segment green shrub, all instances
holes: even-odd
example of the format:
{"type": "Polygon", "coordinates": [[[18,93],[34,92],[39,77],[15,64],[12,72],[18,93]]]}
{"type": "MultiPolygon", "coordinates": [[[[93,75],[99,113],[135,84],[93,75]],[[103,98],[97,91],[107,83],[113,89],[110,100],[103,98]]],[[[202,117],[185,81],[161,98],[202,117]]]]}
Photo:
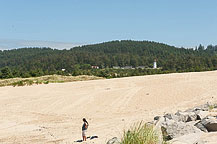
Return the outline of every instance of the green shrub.
{"type": "Polygon", "coordinates": [[[121,140],[121,144],[156,144],[159,140],[158,141],[158,136],[154,130],[153,131],[153,126],[148,125],[141,122],[142,123],[137,124],[130,129],[131,130],[125,131],[124,130],[124,134],[121,140]]]}
{"type": "Polygon", "coordinates": [[[34,84],[35,83],[31,80],[28,80],[27,83],[28,86],[30,86],[34,84]]]}
{"type": "Polygon", "coordinates": [[[214,105],[209,105],[209,111],[213,110],[214,109],[214,105]]]}
{"type": "Polygon", "coordinates": [[[42,81],[38,80],[35,82],[38,86],[38,84],[42,84],[42,81]]]}
{"type": "Polygon", "coordinates": [[[49,81],[45,81],[42,83],[46,84],[49,84],[49,81]]]}
{"type": "Polygon", "coordinates": [[[17,83],[16,82],[11,84],[13,87],[17,86],[17,83]]]}
{"type": "Polygon", "coordinates": [[[15,82],[11,84],[15,87],[16,86],[25,86],[27,84],[25,82],[21,80],[22,81],[15,82]]]}

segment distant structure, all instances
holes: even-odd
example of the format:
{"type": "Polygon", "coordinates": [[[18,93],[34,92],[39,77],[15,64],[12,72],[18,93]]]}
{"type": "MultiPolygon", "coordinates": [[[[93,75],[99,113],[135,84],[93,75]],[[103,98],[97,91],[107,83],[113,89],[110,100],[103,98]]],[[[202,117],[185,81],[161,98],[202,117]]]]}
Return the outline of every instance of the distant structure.
{"type": "Polygon", "coordinates": [[[157,62],[155,58],[153,65],[153,69],[157,69],[157,62]]]}
{"type": "Polygon", "coordinates": [[[113,69],[120,69],[120,66],[113,66],[113,69]]]}
{"type": "Polygon", "coordinates": [[[99,66],[91,66],[92,69],[99,69],[99,66]]]}
{"type": "Polygon", "coordinates": [[[62,69],[63,73],[65,70],[66,69],[62,69]]]}
{"type": "Polygon", "coordinates": [[[120,68],[124,69],[133,69],[133,67],[131,66],[125,66],[120,68]]]}
{"type": "Polygon", "coordinates": [[[140,69],[145,69],[147,67],[143,66],[138,66],[135,68],[140,69]]]}

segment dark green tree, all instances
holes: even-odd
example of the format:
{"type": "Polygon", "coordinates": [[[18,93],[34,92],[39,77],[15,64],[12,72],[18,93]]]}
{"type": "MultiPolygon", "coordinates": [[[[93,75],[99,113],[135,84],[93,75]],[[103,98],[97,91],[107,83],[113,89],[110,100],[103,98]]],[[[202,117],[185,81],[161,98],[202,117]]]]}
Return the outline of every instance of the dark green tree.
{"type": "Polygon", "coordinates": [[[9,67],[4,67],[6,68],[1,69],[1,76],[0,74],[1,78],[5,79],[14,77],[13,76],[13,75],[9,67]]]}

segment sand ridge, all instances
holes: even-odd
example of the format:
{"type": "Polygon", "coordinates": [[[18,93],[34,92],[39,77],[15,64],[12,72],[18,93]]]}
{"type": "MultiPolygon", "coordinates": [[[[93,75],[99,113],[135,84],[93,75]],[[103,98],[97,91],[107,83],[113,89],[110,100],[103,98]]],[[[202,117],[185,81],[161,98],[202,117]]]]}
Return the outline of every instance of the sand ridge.
{"type": "Polygon", "coordinates": [[[57,84],[39,85],[20,87],[0,87],[0,143],[75,143],[74,141],[81,139],[81,132],[82,118],[86,117],[90,125],[87,133],[92,136],[98,136],[98,139],[88,140],[88,143],[93,143],[102,144],[114,136],[121,136],[122,132],[136,122],[142,121],[148,121],[152,120],[154,116],[163,114],[167,112],[174,112],[178,110],[182,110],[211,101],[217,101],[217,71],[207,72],[183,73],[131,77],[112,79],[75,82],[57,84]]]}

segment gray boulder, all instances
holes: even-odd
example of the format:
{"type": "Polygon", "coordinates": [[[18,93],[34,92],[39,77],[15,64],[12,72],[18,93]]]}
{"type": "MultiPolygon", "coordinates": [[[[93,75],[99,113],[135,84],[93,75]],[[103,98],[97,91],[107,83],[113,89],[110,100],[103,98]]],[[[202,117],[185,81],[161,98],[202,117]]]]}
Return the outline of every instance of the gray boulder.
{"type": "Polygon", "coordinates": [[[170,140],[169,143],[174,144],[203,144],[203,143],[202,139],[201,141],[202,133],[192,133],[190,134],[184,135],[180,137],[170,140]]]}
{"type": "Polygon", "coordinates": [[[203,119],[199,122],[194,125],[202,131],[207,132],[216,132],[217,130],[217,118],[216,117],[208,116],[207,117],[203,119]]]}
{"type": "Polygon", "coordinates": [[[209,115],[209,111],[199,111],[195,112],[197,115],[197,120],[201,120],[208,116],[209,115]]]}
{"type": "Polygon", "coordinates": [[[157,144],[162,144],[163,142],[163,137],[161,127],[162,122],[164,122],[165,118],[163,117],[158,117],[157,119],[153,119],[155,120],[154,123],[154,130],[158,136],[158,140],[157,144]]]}
{"type": "Polygon", "coordinates": [[[113,137],[113,138],[109,140],[106,144],[120,144],[120,143],[117,137],[113,137]]]}
{"type": "Polygon", "coordinates": [[[154,119],[154,121],[158,121],[161,117],[162,116],[155,116],[154,119]]]}
{"type": "Polygon", "coordinates": [[[179,121],[179,117],[177,115],[169,113],[168,113],[164,115],[164,119],[165,118],[170,120],[179,121]]]}
{"type": "Polygon", "coordinates": [[[162,126],[165,128],[168,135],[168,136],[172,138],[172,139],[175,138],[185,135],[192,133],[196,133],[200,132],[199,129],[198,129],[194,126],[187,123],[181,122],[171,121],[169,121],[162,126]]]}
{"type": "Polygon", "coordinates": [[[178,137],[189,134],[194,133],[199,133],[201,132],[198,128],[193,125],[186,123],[185,123],[181,121],[176,121],[172,119],[168,119],[167,117],[163,117],[161,118],[156,122],[154,123],[159,126],[160,124],[162,132],[164,138],[169,139],[177,138],[178,137]]]}
{"type": "Polygon", "coordinates": [[[178,121],[185,122],[196,121],[197,119],[197,114],[194,112],[183,112],[179,111],[176,113],[174,114],[178,117],[178,121]]]}
{"type": "Polygon", "coordinates": [[[184,112],[178,111],[178,112],[174,114],[168,113],[164,115],[164,117],[170,120],[173,120],[179,122],[185,122],[196,121],[198,118],[197,114],[194,112],[184,112]]]}
{"type": "Polygon", "coordinates": [[[207,133],[208,131],[205,126],[201,123],[201,121],[197,123],[196,122],[195,126],[202,131],[207,133]]]}

